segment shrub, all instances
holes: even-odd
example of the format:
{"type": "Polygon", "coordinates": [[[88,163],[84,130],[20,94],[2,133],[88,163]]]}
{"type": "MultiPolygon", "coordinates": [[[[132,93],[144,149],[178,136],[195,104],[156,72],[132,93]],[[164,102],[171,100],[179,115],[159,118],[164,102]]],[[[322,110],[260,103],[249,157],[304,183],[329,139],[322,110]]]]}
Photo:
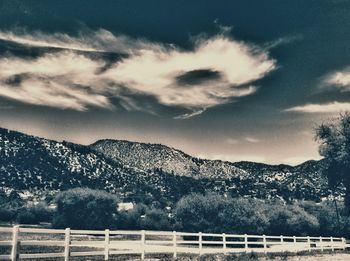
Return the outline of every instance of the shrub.
{"type": "Polygon", "coordinates": [[[34,213],[33,213],[29,211],[22,211],[18,213],[17,218],[17,222],[20,224],[38,224],[39,222],[37,218],[34,213]]]}
{"type": "Polygon", "coordinates": [[[270,225],[268,229],[268,232],[273,235],[311,235],[317,233],[319,226],[319,222],[315,216],[307,212],[296,204],[292,205],[284,205],[281,203],[277,204],[273,207],[269,208],[267,214],[269,219],[270,225]]]}
{"type": "Polygon", "coordinates": [[[266,226],[268,225],[268,221],[263,209],[259,206],[263,204],[246,199],[240,199],[226,198],[217,194],[211,193],[206,195],[194,194],[183,197],[177,204],[175,210],[175,218],[177,223],[177,227],[184,230],[191,231],[238,233],[260,233],[265,230],[266,226]]]}
{"type": "Polygon", "coordinates": [[[167,214],[164,210],[155,208],[151,208],[146,210],[146,212],[145,216],[141,221],[141,225],[144,229],[155,230],[171,230],[172,226],[169,218],[167,214]]]}
{"type": "Polygon", "coordinates": [[[261,234],[265,232],[269,224],[268,218],[266,214],[266,210],[267,206],[259,200],[251,199],[239,198],[237,199],[231,199],[228,204],[220,215],[220,223],[224,231],[231,233],[250,234],[261,234]]]}
{"type": "Polygon", "coordinates": [[[141,216],[143,216],[146,214],[146,210],[147,206],[143,204],[137,204],[134,208],[134,209],[126,211],[121,211],[118,215],[116,226],[119,229],[141,229],[141,216]]]}
{"type": "Polygon", "coordinates": [[[37,224],[41,222],[51,222],[53,217],[54,211],[48,208],[47,205],[46,205],[42,203],[37,204],[39,205],[30,206],[25,208],[20,209],[16,219],[18,223],[23,224],[37,224]]]}
{"type": "Polygon", "coordinates": [[[228,201],[222,197],[217,194],[212,193],[207,195],[195,194],[191,194],[180,199],[175,208],[174,212],[176,223],[177,229],[193,232],[203,231],[204,232],[219,232],[223,229],[220,228],[221,218],[219,216],[228,205],[228,201]]]}
{"type": "Polygon", "coordinates": [[[10,222],[15,220],[16,216],[16,210],[8,207],[4,205],[1,205],[0,208],[0,221],[6,222],[10,222]]]}
{"type": "Polygon", "coordinates": [[[76,229],[102,229],[111,228],[113,225],[117,211],[117,199],[115,196],[99,190],[94,190],[83,188],[77,188],[61,192],[56,198],[57,210],[53,220],[53,227],[70,227],[76,229]]]}
{"type": "Polygon", "coordinates": [[[116,224],[117,228],[122,229],[139,229],[160,230],[171,230],[172,228],[171,220],[170,219],[165,211],[159,208],[149,207],[143,204],[137,204],[133,210],[125,211],[121,211],[118,216],[116,224]]]}

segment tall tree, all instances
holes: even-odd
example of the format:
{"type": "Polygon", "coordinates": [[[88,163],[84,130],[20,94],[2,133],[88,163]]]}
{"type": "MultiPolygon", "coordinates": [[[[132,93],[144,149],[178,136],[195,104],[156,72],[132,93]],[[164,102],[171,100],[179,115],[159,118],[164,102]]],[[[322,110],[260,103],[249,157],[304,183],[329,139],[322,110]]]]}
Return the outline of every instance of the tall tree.
{"type": "Polygon", "coordinates": [[[320,125],[316,129],[316,133],[315,137],[319,144],[319,154],[325,158],[326,165],[324,172],[328,178],[330,188],[334,190],[336,188],[342,183],[346,188],[345,199],[345,204],[348,210],[350,210],[350,113],[347,112],[342,114],[338,117],[320,125]]]}

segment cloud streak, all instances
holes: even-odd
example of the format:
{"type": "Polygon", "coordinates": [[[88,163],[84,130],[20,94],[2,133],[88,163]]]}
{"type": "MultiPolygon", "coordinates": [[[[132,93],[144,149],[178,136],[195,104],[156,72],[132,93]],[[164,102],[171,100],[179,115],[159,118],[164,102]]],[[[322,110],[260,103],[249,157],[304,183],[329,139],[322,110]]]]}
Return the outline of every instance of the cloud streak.
{"type": "Polygon", "coordinates": [[[0,31],[0,40],[14,42],[19,44],[37,47],[43,47],[63,49],[90,52],[110,52],[131,54],[139,50],[152,50],[156,51],[171,47],[162,44],[149,42],[147,39],[134,39],[124,35],[113,35],[110,31],[102,29],[96,30],[98,31],[85,30],[74,36],[63,33],[46,34],[39,31],[27,32],[22,29],[17,29],[13,31],[0,31]]]}
{"type": "Polygon", "coordinates": [[[350,111],[350,103],[344,102],[330,102],[332,103],[322,104],[308,104],[300,106],[293,107],[285,110],[285,111],[290,112],[312,113],[338,113],[344,111],[350,111]]]}
{"type": "MultiPolygon", "coordinates": [[[[350,111],[350,103],[346,102],[330,101],[331,102],[321,104],[317,103],[311,103],[303,105],[292,107],[283,111],[289,112],[310,113],[327,113],[332,114],[341,112],[350,111]]],[[[322,82],[320,86],[320,91],[331,90],[341,92],[350,92],[350,67],[343,70],[333,72],[328,74],[322,78],[322,82]]]]}
{"type": "Polygon", "coordinates": [[[195,116],[212,107],[234,101],[244,96],[250,95],[256,91],[254,82],[262,78],[276,68],[276,61],[270,58],[266,50],[253,45],[231,39],[223,35],[219,35],[209,38],[202,38],[196,40],[191,50],[186,50],[167,44],[151,42],[144,39],[135,39],[122,35],[116,36],[104,29],[75,36],[58,33],[50,35],[39,32],[26,33],[0,32],[0,40],[15,42],[19,44],[40,47],[61,48],[61,52],[47,53],[38,58],[32,59],[25,59],[17,57],[0,57],[0,96],[26,103],[83,111],[91,107],[114,108],[113,99],[120,99],[126,110],[142,110],[141,106],[137,104],[137,99],[131,99],[133,95],[138,96],[153,97],[159,105],[189,110],[176,118],[183,119],[195,116]],[[83,52],[112,52],[125,55],[117,61],[111,63],[101,58],[92,58],[83,52]]]}

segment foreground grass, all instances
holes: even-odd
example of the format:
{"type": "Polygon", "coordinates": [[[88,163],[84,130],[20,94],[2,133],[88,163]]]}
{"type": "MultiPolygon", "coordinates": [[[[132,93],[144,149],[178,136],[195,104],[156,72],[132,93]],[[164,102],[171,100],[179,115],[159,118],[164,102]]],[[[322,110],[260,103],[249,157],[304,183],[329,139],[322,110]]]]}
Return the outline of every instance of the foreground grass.
{"type": "MultiPolygon", "coordinates": [[[[273,260],[277,261],[290,260],[323,260],[327,261],[332,260],[343,260],[345,261],[350,260],[350,251],[334,251],[336,252],[328,251],[321,252],[319,251],[315,251],[311,252],[305,251],[306,252],[291,253],[293,252],[271,253],[264,254],[262,253],[254,253],[228,254],[207,255],[199,256],[190,256],[186,255],[178,257],[176,260],[183,261],[217,261],[215,260],[224,261],[264,261],[273,260]]],[[[168,257],[164,257],[159,259],[165,261],[170,260],[174,260],[174,259],[168,257]]]]}
{"type": "MultiPolygon", "coordinates": [[[[294,261],[304,260],[311,261],[330,261],[328,260],[337,261],[345,261],[350,260],[350,251],[334,251],[336,252],[328,251],[321,252],[319,251],[315,251],[311,252],[302,252],[294,253],[290,252],[274,253],[269,253],[265,254],[261,253],[256,253],[226,254],[216,254],[204,255],[200,256],[196,255],[179,254],[179,255],[175,260],[172,256],[172,254],[146,254],[146,260],[173,261],[270,261],[268,260],[281,261],[287,260],[294,261]]],[[[116,255],[110,257],[109,261],[118,261],[137,260],[141,260],[140,255],[116,255]]],[[[94,256],[90,257],[86,256],[87,257],[71,257],[70,260],[75,261],[98,261],[103,260],[103,256],[94,256]]],[[[63,260],[63,258],[53,258],[44,260],[48,261],[52,261],[63,260]]],[[[34,251],[29,252],[41,252],[41,247],[37,247],[34,251]]],[[[39,259],[27,259],[25,260],[34,261],[39,259]]],[[[57,252],[61,252],[60,248],[57,252]]]]}

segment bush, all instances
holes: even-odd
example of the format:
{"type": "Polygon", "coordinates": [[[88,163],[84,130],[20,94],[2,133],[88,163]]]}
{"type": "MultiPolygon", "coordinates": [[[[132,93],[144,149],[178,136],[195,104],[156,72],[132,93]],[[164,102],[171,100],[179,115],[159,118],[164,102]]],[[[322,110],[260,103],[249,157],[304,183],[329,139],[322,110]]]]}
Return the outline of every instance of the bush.
{"type": "Polygon", "coordinates": [[[223,232],[233,233],[248,234],[262,234],[266,231],[269,224],[269,220],[266,214],[267,207],[261,200],[251,199],[239,198],[237,199],[230,199],[229,203],[220,216],[221,216],[220,221],[223,232]]]}
{"type": "Polygon", "coordinates": [[[142,229],[141,224],[141,216],[144,216],[146,213],[147,206],[143,204],[137,204],[134,208],[134,209],[126,211],[121,211],[118,216],[116,224],[117,229],[142,229]]]}
{"type": "Polygon", "coordinates": [[[6,222],[10,222],[15,220],[16,216],[16,210],[11,208],[9,208],[6,206],[2,205],[1,207],[0,205],[0,221],[6,222]]]}
{"type": "Polygon", "coordinates": [[[137,204],[133,210],[125,211],[120,212],[117,220],[116,225],[118,229],[138,229],[161,230],[171,230],[173,229],[172,225],[171,220],[168,215],[165,211],[159,208],[149,207],[143,204],[137,204]]]}
{"type": "Polygon", "coordinates": [[[220,228],[222,219],[220,215],[228,205],[229,203],[226,199],[222,197],[217,194],[212,193],[212,194],[203,195],[199,194],[191,194],[180,199],[175,208],[174,212],[176,223],[177,229],[192,232],[196,232],[200,231],[207,232],[221,232],[223,228],[220,228]]]}
{"type": "Polygon", "coordinates": [[[145,217],[141,219],[141,225],[144,229],[155,230],[172,230],[172,227],[171,222],[166,212],[161,209],[153,208],[149,209],[147,209],[146,212],[145,217]]]}
{"type": "Polygon", "coordinates": [[[41,203],[40,204],[20,209],[16,219],[18,223],[23,224],[37,224],[41,222],[51,222],[53,217],[54,211],[48,208],[45,204],[41,203]]]}
{"type": "Polygon", "coordinates": [[[196,232],[200,231],[207,232],[215,232],[219,233],[223,232],[228,233],[259,233],[263,232],[268,224],[268,221],[261,206],[263,204],[246,199],[236,199],[223,197],[217,194],[212,193],[207,195],[193,194],[183,197],[177,204],[175,210],[175,218],[179,229],[196,232]]]}
{"type": "Polygon", "coordinates": [[[23,202],[19,196],[15,191],[12,191],[8,196],[0,187],[0,221],[9,222],[15,221],[18,210],[20,208],[23,206],[23,202]]]}
{"type": "Polygon", "coordinates": [[[316,217],[312,214],[308,213],[302,208],[295,204],[293,205],[285,205],[281,203],[276,203],[273,207],[269,208],[267,214],[269,219],[270,225],[267,231],[272,235],[312,235],[316,234],[319,228],[319,223],[316,217]]]}
{"type": "Polygon", "coordinates": [[[17,222],[20,224],[38,224],[39,222],[37,218],[34,213],[33,213],[29,211],[21,211],[17,216],[17,222]]]}
{"type": "Polygon", "coordinates": [[[53,227],[61,228],[68,227],[76,229],[101,229],[112,228],[117,212],[117,198],[113,195],[107,193],[103,191],[79,188],[72,189],[62,192],[57,196],[55,200],[57,204],[57,210],[53,220],[53,227]]]}

